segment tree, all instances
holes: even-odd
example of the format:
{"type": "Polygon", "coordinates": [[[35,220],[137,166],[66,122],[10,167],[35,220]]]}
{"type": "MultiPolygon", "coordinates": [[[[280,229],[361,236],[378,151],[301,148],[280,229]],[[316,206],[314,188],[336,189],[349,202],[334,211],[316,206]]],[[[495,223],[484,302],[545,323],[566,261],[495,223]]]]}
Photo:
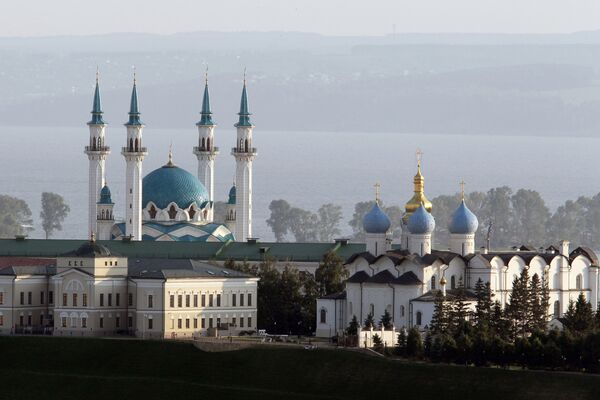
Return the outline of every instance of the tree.
{"type": "Polygon", "coordinates": [[[344,282],[348,277],[348,270],[344,267],[343,260],[336,252],[330,251],[325,254],[316,271],[315,272],[315,279],[319,288],[319,292],[321,296],[342,291],[344,288],[344,282]]]}
{"type": "Polygon", "coordinates": [[[319,218],[315,213],[294,207],[290,209],[288,222],[289,224],[289,229],[294,236],[296,242],[316,242],[318,237],[319,223],[319,218]]]}
{"type": "Polygon", "coordinates": [[[277,242],[281,242],[285,240],[285,236],[287,235],[290,224],[290,217],[291,205],[285,200],[280,199],[271,201],[269,207],[270,213],[271,211],[270,217],[266,222],[275,236],[277,242]]]}
{"type": "Polygon", "coordinates": [[[534,274],[531,279],[529,287],[529,298],[531,310],[531,329],[534,331],[545,331],[548,317],[549,297],[549,292],[546,280],[541,280],[537,274],[534,274]]]}
{"type": "Polygon", "coordinates": [[[355,240],[362,241],[364,240],[365,234],[363,226],[363,219],[366,213],[370,211],[374,204],[374,201],[366,201],[364,202],[360,202],[355,204],[353,217],[349,222],[353,232],[353,237],[355,240]]]}
{"type": "Polygon", "coordinates": [[[353,315],[352,319],[349,324],[347,329],[346,332],[349,335],[357,335],[358,331],[359,325],[356,315],[353,315]]]}
{"type": "Polygon", "coordinates": [[[366,330],[367,329],[375,328],[375,323],[373,315],[370,313],[369,313],[366,318],[364,322],[364,326],[366,330]]]}
{"type": "Polygon", "coordinates": [[[343,215],[341,206],[329,203],[323,205],[318,209],[317,213],[319,217],[318,231],[319,241],[324,242],[331,242],[334,238],[340,234],[339,224],[342,219],[343,215]]]}
{"type": "Polygon", "coordinates": [[[469,312],[467,304],[466,293],[461,276],[453,301],[452,301],[448,316],[448,322],[449,330],[452,334],[457,335],[463,332],[469,315],[469,312]]]}
{"type": "Polygon", "coordinates": [[[41,203],[42,209],[40,213],[40,216],[42,220],[42,226],[47,240],[55,230],[62,230],[62,223],[70,211],[70,207],[65,202],[62,196],[54,193],[46,192],[42,192],[41,203]]]}
{"type": "Polygon", "coordinates": [[[396,354],[400,356],[405,356],[406,354],[407,338],[407,333],[406,331],[403,327],[398,334],[396,350],[396,354]]]}
{"type": "Polygon", "coordinates": [[[384,347],[382,339],[378,334],[374,334],[372,340],[373,338],[373,348],[376,352],[383,353],[384,347]]]}
{"type": "Polygon", "coordinates": [[[408,332],[406,348],[406,352],[407,356],[411,357],[420,358],[423,353],[423,344],[420,332],[418,330],[416,327],[412,327],[408,332]]]}
{"type": "Polygon", "coordinates": [[[387,309],[386,309],[380,319],[380,323],[379,324],[382,328],[386,330],[390,330],[393,328],[392,319],[390,314],[387,309]]]}
{"type": "Polygon", "coordinates": [[[580,334],[588,332],[594,327],[594,315],[591,304],[586,299],[582,291],[573,306],[573,302],[571,302],[567,311],[565,314],[565,324],[570,331],[580,334]]]}
{"type": "Polygon", "coordinates": [[[17,235],[22,235],[27,233],[32,230],[31,226],[32,222],[31,216],[31,212],[28,205],[24,200],[5,195],[0,195],[0,237],[5,238],[13,238],[17,235]]]}
{"type": "Polygon", "coordinates": [[[447,332],[448,324],[448,312],[449,306],[446,301],[446,300],[441,291],[437,292],[434,304],[434,310],[431,321],[431,333],[434,335],[444,334],[447,332]]]}
{"type": "Polygon", "coordinates": [[[511,323],[513,338],[523,337],[531,331],[531,305],[529,293],[529,277],[527,267],[521,273],[521,275],[513,280],[512,290],[509,299],[509,303],[507,307],[507,315],[511,323]]]}
{"type": "Polygon", "coordinates": [[[475,286],[475,294],[477,300],[475,314],[475,323],[479,331],[487,331],[491,324],[493,302],[492,300],[493,296],[489,282],[483,283],[482,279],[478,279],[475,286]]]}

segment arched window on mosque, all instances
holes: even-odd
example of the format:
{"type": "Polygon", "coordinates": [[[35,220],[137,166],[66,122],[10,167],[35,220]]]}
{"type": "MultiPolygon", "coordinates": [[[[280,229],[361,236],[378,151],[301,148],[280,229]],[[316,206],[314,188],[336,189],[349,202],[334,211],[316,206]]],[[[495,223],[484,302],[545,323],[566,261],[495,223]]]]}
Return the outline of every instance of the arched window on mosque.
{"type": "Polygon", "coordinates": [[[454,275],[452,275],[451,278],[451,289],[456,289],[456,279],[454,275]]]}
{"type": "Polygon", "coordinates": [[[249,149],[248,144],[248,139],[245,140],[244,151],[247,152],[248,152],[248,147],[249,149]]]}
{"type": "Polygon", "coordinates": [[[130,138],[129,145],[129,151],[132,152],[133,150],[133,139],[130,138]]]}
{"type": "Polygon", "coordinates": [[[436,280],[435,276],[432,276],[431,279],[431,290],[435,290],[436,288],[436,280]]]}
{"type": "Polygon", "coordinates": [[[416,325],[420,326],[422,323],[422,315],[421,311],[417,311],[416,316],[416,325]]]}
{"type": "Polygon", "coordinates": [[[149,214],[151,219],[155,219],[157,214],[157,211],[154,205],[152,205],[149,211],[149,214]]]}
{"type": "Polygon", "coordinates": [[[554,306],[553,315],[554,318],[559,318],[560,316],[560,303],[558,300],[554,302],[554,306]]]}
{"type": "Polygon", "coordinates": [[[135,141],[135,151],[137,152],[139,148],[138,138],[136,138],[135,141]]]}
{"type": "Polygon", "coordinates": [[[175,219],[177,214],[177,212],[174,205],[170,205],[172,206],[169,208],[168,214],[170,219],[175,219]]]}
{"type": "Polygon", "coordinates": [[[202,138],[201,145],[201,150],[205,150],[205,138],[202,138]]]}
{"type": "Polygon", "coordinates": [[[404,317],[405,315],[405,309],[404,305],[401,305],[400,310],[401,317],[404,317]]]}
{"type": "Polygon", "coordinates": [[[320,323],[325,324],[326,322],[326,313],[327,315],[326,309],[322,308],[320,311],[320,323]]]}
{"type": "Polygon", "coordinates": [[[96,139],[94,136],[92,143],[92,150],[96,150],[96,139]]]}
{"type": "Polygon", "coordinates": [[[190,219],[193,219],[196,213],[196,211],[193,205],[189,208],[188,212],[190,219]]]}
{"type": "Polygon", "coordinates": [[[576,277],[576,288],[577,290],[581,290],[583,286],[582,282],[583,278],[581,274],[578,274],[576,277]]]}
{"type": "Polygon", "coordinates": [[[210,138],[207,138],[206,145],[208,151],[209,151],[213,150],[211,148],[211,142],[210,138]]]}
{"type": "Polygon", "coordinates": [[[207,218],[208,211],[206,210],[203,211],[203,217],[205,221],[207,218]]]}
{"type": "Polygon", "coordinates": [[[104,220],[105,218],[105,210],[102,210],[101,213],[101,219],[104,220]]]}
{"type": "Polygon", "coordinates": [[[244,143],[243,139],[240,139],[239,148],[240,153],[242,150],[243,152],[243,143],[244,143]]]}

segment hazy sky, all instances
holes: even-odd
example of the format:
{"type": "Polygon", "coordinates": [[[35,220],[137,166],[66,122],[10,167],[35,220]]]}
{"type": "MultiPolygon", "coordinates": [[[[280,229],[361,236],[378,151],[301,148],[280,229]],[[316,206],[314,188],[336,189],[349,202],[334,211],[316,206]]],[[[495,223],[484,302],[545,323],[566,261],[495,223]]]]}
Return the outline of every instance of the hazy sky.
{"type": "Polygon", "coordinates": [[[28,36],[122,32],[169,33],[191,31],[270,31],[274,30],[314,32],[332,35],[380,35],[392,32],[394,24],[397,32],[468,32],[553,33],[600,29],[600,0],[328,0],[95,0],[2,0],[0,4],[0,36],[28,36]]]}

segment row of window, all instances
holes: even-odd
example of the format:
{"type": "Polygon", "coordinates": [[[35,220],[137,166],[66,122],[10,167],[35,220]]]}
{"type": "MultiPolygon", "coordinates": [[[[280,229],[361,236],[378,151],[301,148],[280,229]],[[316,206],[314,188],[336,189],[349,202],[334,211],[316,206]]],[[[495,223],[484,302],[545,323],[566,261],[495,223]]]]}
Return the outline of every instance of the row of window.
{"type": "MultiPolygon", "coordinates": [[[[27,293],[27,305],[32,305],[33,297],[33,295],[31,291],[27,293]]],[[[48,301],[49,305],[54,303],[53,295],[53,291],[49,291],[48,294],[48,301]]],[[[25,292],[20,292],[20,305],[25,305],[25,292]]],[[[41,290],[40,295],[40,304],[45,304],[45,292],[41,290]]],[[[4,292],[0,292],[0,305],[4,304],[4,292]]]]}
{"type": "MultiPolygon", "coordinates": [[[[184,307],[184,298],[185,300],[185,307],[198,307],[198,294],[190,295],[176,295],[171,294],[169,304],[171,308],[175,308],[176,306],[180,308],[184,307]]],[[[221,294],[215,294],[217,295],[209,294],[208,296],[203,293],[200,297],[200,307],[206,307],[208,303],[208,307],[221,307],[221,294]]],[[[252,293],[245,294],[241,293],[239,295],[239,306],[244,307],[245,302],[248,307],[252,307],[252,293]]],[[[238,298],[237,294],[231,294],[231,307],[238,307],[238,298]]],[[[148,307],[151,308],[152,301],[152,297],[150,294],[148,301],[148,307]]]]}
{"type": "MultiPolygon", "coordinates": [[[[70,327],[71,328],[88,328],[87,317],[80,317],[82,318],[62,316],[61,319],[61,327],[64,328],[70,327]],[[70,319],[70,326],[68,323],[70,319]],[[77,323],[80,319],[79,324],[77,323]]],[[[121,319],[118,315],[115,318],[115,328],[121,328],[121,319]]],[[[104,328],[104,317],[100,317],[98,320],[98,328],[104,328]]],[[[128,327],[131,328],[133,327],[133,319],[130,315],[127,319],[128,327]]],[[[148,319],[148,329],[152,329],[152,319],[148,319]]]]}
{"type": "MultiPolygon", "coordinates": [[[[211,328],[215,327],[214,323],[216,322],[216,328],[222,328],[224,323],[228,323],[232,327],[245,328],[245,320],[247,323],[246,327],[251,328],[252,326],[252,317],[248,317],[245,319],[241,316],[239,320],[235,317],[231,318],[230,322],[221,321],[221,318],[214,319],[212,317],[208,318],[200,318],[200,328],[202,329],[211,328]],[[208,319],[208,325],[206,324],[208,319]]],[[[177,329],[190,329],[193,325],[193,329],[198,329],[198,318],[192,318],[194,319],[186,318],[184,319],[180,318],[177,321],[177,329]]],[[[171,321],[171,329],[175,329],[175,321],[173,318],[171,321]]]]}
{"type": "MultiPolygon", "coordinates": [[[[104,308],[105,304],[109,307],[113,306],[113,294],[109,293],[105,295],[104,293],[99,293],[99,306],[104,308]]],[[[79,307],[79,293],[72,293],[71,296],[72,301],[71,304],[72,307],[79,307]]],[[[88,297],[86,293],[82,293],[81,296],[81,306],[86,307],[88,306],[88,297]]],[[[114,305],[118,307],[121,305],[121,297],[119,292],[114,295],[114,305]]],[[[68,302],[69,296],[67,293],[63,293],[62,302],[62,307],[68,307],[68,302]]],[[[129,292],[128,297],[128,305],[133,307],[133,294],[129,292]]],[[[148,298],[148,303],[150,308],[152,308],[152,294],[148,298]]],[[[52,291],[48,293],[52,296],[52,291]]]]}

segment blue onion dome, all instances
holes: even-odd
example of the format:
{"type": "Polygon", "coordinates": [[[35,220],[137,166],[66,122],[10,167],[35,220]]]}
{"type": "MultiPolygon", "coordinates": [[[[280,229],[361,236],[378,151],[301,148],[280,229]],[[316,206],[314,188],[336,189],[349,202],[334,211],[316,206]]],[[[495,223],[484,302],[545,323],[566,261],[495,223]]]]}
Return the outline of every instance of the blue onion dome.
{"type": "Polygon", "coordinates": [[[409,217],[407,226],[410,233],[413,234],[429,234],[433,232],[435,228],[435,221],[432,215],[428,212],[422,203],[421,206],[409,217]]]}
{"type": "Polygon", "coordinates": [[[235,205],[236,203],[236,188],[235,183],[231,188],[229,192],[228,204],[231,205],[235,205]]]}
{"type": "Polygon", "coordinates": [[[208,192],[202,183],[193,175],[187,171],[176,166],[170,161],[168,164],[149,173],[142,181],[142,206],[146,207],[149,202],[153,202],[159,209],[166,209],[171,202],[176,203],[180,209],[186,209],[194,203],[200,208],[204,206],[209,200],[208,192]]]}
{"type": "Polygon", "coordinates": [[[386,213],[382,210],[377,202],[376,202],[370,211],[364,216],[363,221],[363,226],[364,230],[368,233],[372,233],[381,234],[386,233],[390,229],[391,223],[389,218],[386,213]]]}
{"type": "Polygon", "coordinates": [[[448,228],[450,233],[455,234],[472,234],[476,232],[478,228],[478,220],[476,216],[466,205],[463,198],[461,203],[457,209],[452,214],[448,228]]]}
{"type": "Polygon", "coordinates": [[[111,193],[109,187],[106,185],[104,185],[100,192],[100,199],[98,203],[101,204],[114,204],[111,199],[111,193]]]}

